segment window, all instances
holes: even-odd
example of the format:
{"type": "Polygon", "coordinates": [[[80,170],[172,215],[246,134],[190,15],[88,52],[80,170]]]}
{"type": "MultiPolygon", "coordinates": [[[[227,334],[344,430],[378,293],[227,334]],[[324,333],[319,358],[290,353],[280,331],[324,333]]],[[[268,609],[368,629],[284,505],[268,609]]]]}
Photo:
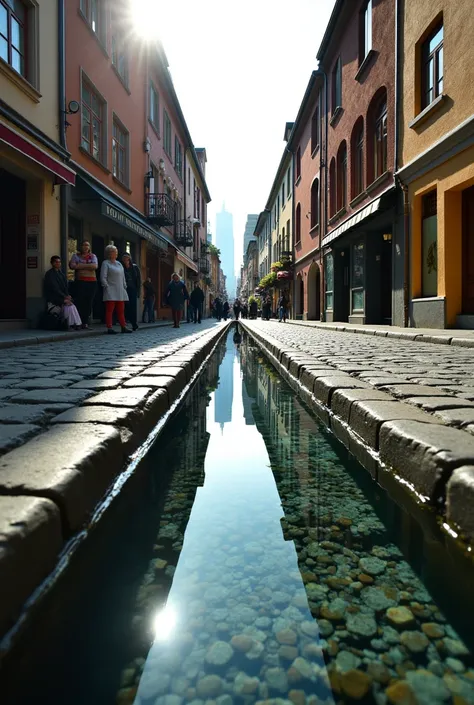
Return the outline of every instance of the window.
{"type": "Polygon", "coordinates": [[[443,89],[443,79],[444,69],[443,52],[444,30],[443,24],[437,26],[429,36],[422,46],[422,109],[431,104],[438,96],[442,95],[443,89]]]}
{"type": "Polygon", "coordinates": [[[112,55],[112,64],[125,85],[128,85],[128,64],[126,46],[123,33],[118,23],[118,19],[115,17],[111,43],[112,55]]]}
{"type": "Polygon", "coordinates": [[[286,231],[286,243],[285,250],[289,252],[291,248],[290,247],[290,220],[287,220],[286,231]]]}
{"type": "Polygon", "coordinates": [[[319,224],[319,182],[317,178],[313,182],[311,188],[311,228],[312,228],[319,224]]]}
{"type": "Polygon", "coordinates": [[[179,177],[182,178],[182,170],[183,166],[182,159],[182,147],[176,135],[175,138],[175,170],[179,177]]]}
{"type": "Polygon", "coordinates": [[[336,211],[336,163],[334,157],[333,157],[330,164],[329,175],[329,196],[330,216],[334,215],[336,211]]]}
{"type": "Polygon", "coordinates": [[[105,104],[103,100],[95,90],[87,83],[83,81],[82,90],[82,107],[81,130],[81,147],[94,158],[101,162],[105,162],[104,143],[104,120],[105,104]]]}
{"type": "Polygon", "coordinates": [[[426,297],[437,296],[437,191],[435,190],[422,197],[422,297],[426,297]]]}
{"type": "Polygon", "coordinates": [[[167,154],[171,157],[171,121],[165,109],[163,117],[163,147],[167,154]]]}
{"type": "Polygon", "coordinates": [[[188,166],[188,195],[191,195],[191,182],[190,169],[188,166]]]}
{"type": "Polygon", "coordinates": [[[86,19],[92,30],[98,37],[102,39],[102,15],[101,0],[80,0],[80,8],[84,17],[86,19]]]}
{"type": "Polygon", "coordinates": [[[324,268],[325,276],[324,274],[325,284],[325,308],[329,310],[333,308],[334,277],[334,270],[333,255],[329,253],[324,259],[324,268]]]}
{"type": "Polygon", "coordinates": [[[363,120],[361,117],[357,122],[354,128],[351,140],[351,151],[352,163],[351,167],[352,177],[352,198],[354,198],[363,192],[364,186],[364,125],[363,120]]]}
{"type": "Polygon", "coordinates": [[[298,202],[295,213],[295,241],[297,244],[301,242],[301,206],[298,202]]]}
{"type": "Polygon", "coordinates": [[[278,194],[277,201],[277,208],[276,212],[277,216],[277,222],[279,222],[280,212],[280,197],[278,194]]]}
{"type": "Polygon", "coordinates": [[[149,101],[149,120],[158,133],[160,133],[159,104],[159,95],[153,83],[150,82],[149,101]]]}
{"type": "Polygon", "coordinates": [[[318,104],[312,117],[311,128],[311,148],[312,154],[316,150],[319,145],[320,116],[319,104],[318,104]]]}
{"type": "Polygon", "coordinates": [[[337,108],[342,107],[342,65],[341,56],[337,60],[332,73],[332,113],[334,114],[337,108]]]}
{"type": "Polygon", "coordinates": [[[285,201],[285,183],[283,180],[281,192],[282,207],[284,207],[285,201]]]}
{"type": "Polygon", "coordinates": [[[368,0],[366,3],[360,16],[360,41],[359,64],[363,64],[362,63],[372,49],[372,0],[368,0]]]}
{"type": "Polygon", "coordinates": [[[302,148],[298,147],[296,155],[296,180],[298,180],[301,176],[301,149],[302,148]]]}
{"type": "Polygon", "coordinates": [[[387,169],[387,104],[385,100],[383,100],[376,114],[374,136],[374,179],[380,177],[387,169]]]}
{"type": "Polygon", "coordinates": [[[356,312],[364,311],[364,298],[365,274],[364,269],[365,259],[363,242],[360,242],[353,245],[352,250],[351,300],[352,311],[356,312]]]}
{"type": "Polygon", "coordinates": [[[337,164],[337,202],[336,206],[338,211],[347,206],[347,147],[345,141],[341,143],[338,151],[337,164]]]}
{"type": "Polygon", "coordinates": [[[18,0],[0,0],[0,57],[22,76],[26,77],[25,44],[26,27],[27,15],[27,9],[23,3],[18,0]]]}
{"type": "Polygon", "coordinates": [[[291,194],[291,167],[289,167],[287,174],[287,190],[288,198],[291,194]]]}
{"type": "Polygon", "coordinates": [[[128,185],[128,147],[129,137],[128,133],[120,123],[114,118],[113,125],[112,150],[112,172],[114,177],[124,185],[128,185]]]}

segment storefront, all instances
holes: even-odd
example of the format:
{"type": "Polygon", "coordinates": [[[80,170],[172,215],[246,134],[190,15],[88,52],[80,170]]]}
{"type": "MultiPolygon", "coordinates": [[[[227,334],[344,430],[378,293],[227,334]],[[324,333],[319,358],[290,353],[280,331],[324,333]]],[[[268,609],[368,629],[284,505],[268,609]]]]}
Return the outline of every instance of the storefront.
{"type": "Polygon", "coordinates": [[[325,320],[331,322],[347,322],[357,324],[379,324],[392,325],[393,274],[394,260],[395,204],[395,192],[391,190],[378,198],[323,239],[325,320]]]}
{"type": "Polygon", "coordinates": [[[16,128],[0,120],[0,329],[35,327],[44,308],[43,289],[44,271],[49,268],[50,257],[61,252],[58,184],[75,184],[75,173],[61,161],[61,149],[45,137],[45,144],[26,137],[16,128]]]}

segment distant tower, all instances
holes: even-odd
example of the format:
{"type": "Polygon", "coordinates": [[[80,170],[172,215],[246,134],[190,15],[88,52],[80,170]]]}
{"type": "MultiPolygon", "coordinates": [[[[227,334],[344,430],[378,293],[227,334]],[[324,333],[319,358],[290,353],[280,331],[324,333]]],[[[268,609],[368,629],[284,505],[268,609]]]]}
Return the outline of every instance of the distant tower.
{"type": "Polygon", "coordinates": [[[243,257],[245,262],[245,258],[248,246],[251,241],[256,239],[253,235],[258,219],[258,214],[248,214],[244,233],[243,246],[243,257]]]}
{"type": "Polygon", "coordinates": [[[225,204],[223,202],[222,211],[216,215],[216,245],[221,253],[222,272],[226,275],[226,285],[227,293],[229,298],[234,298],[236,291],[235,265],[234,256],[233,215],[225,210],[225,204]]]}

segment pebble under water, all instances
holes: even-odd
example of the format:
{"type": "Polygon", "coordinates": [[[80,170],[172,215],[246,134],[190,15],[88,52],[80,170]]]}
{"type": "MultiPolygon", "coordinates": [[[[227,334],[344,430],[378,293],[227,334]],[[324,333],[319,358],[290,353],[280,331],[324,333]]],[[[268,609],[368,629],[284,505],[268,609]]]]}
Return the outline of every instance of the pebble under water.
{"type": "Polygon", "coordinates": [[[45,646],[23,673],[36,693],[34,701],[18,693],[7,702],[61,705],[247,705],[265,701],[280,705],[390,704],[411,705],[474,704],[474,676],[471,626],[465,623],[472,604],[457,595],[454,575],[462,575],[467,585],[474,584],[470,562],[458,564],[436,533],[428,535],[369,476],[315,419],[246,337],[231,332],[192,391],[185,405],[147,459],[147,477],[138,511],[121,514],[120,523],[100,545],[100,561],[90,580],[83,569],[72,593],[66,618],[56,615],[45,646]]]}

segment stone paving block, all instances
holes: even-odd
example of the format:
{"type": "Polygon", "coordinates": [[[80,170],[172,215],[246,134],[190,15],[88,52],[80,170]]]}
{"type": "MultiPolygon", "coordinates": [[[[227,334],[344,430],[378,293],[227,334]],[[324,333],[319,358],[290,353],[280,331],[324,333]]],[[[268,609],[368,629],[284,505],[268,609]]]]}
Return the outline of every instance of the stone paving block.
{"type": "MultiPolygon", "coordinates": [[[[155,370],[159,371],[163,370],[163,374],[172,369],[174,370],[176,369],[183,370],[185,374],[187,383],[189,382],[194,372],[193,367],[191,361],[179,360],[175,360],[174,355],[173,358],[168,360],[163,361],[156,364],[144,371],[143,373],[147,373],[152,374],[155,370]]],[[[171,371],[167,373],[172,374],[171,371]]]]}
{"type": "Polygon", "coordinates": [[[444,426],[403,420],[384,423],[381,428],[379,437],[380,459],[401,477],[411,483],[418,492],[433,501],[443,496],[447,482],[453,470],[464,465],[474,464],[474,438],[463,431],[444,426]]]}
{"type": "Polygon", "coordinates": [[[452,393],[458,398],[463,398],[469,400],[474,400],[474,389],[467,386],[450,386],[445,386],[444,390],[452,393]]]}
{"type": "Polygon", "coordinates": [[[8,400],[22,393],[20,390],[8,389],[0,389],[0,402],[3,401],[8,400]]]}
{"type": "Polygon", "coordinates": [[[144,423],[146,426],[146,431],[148,432],[153,428],[169,409],[171,405],[168,394],[166,389],[157,389],[147,400],[144,409],[144,423]]]}
{"type": "Polygon", "coordinates": [[[365,401],[370,400],[377,401],[391,401],[394,399],[388,394],[375,389],[340,389],[333,392],[331,399],[331,409],[339,418],[348,424],[351,406],[355,401],[365,401]]]}
{"type": "Polygon", "coordinates": [[[417,335],[416,340],[418,342],[424,342],[434,344],[450,345],[452,339],[451,336],[444,335],[429,335],[423,334],[421,335],[417,335]]]}
{"type": "Polygon", "coordinates": [[[50,418],[52,411],[45,405],[30,405],[6,404],[0,408],[0,424],[35,424],[44,422],[50,418]]]}
{"type": "Polygon", "coordinates": [[[329,407],[332,393],[337,389],[368,388],[370,386],[362,381],[348,375],[334,374],[333,376],[321,377],[315,380],[313,390],[315,397],[320,401],[329,407]]]}
{"type": "Polygon", "coordinates": [[[22,392],[12,397],[14,403],[27,403],[36,404],[59,403],[65,403],[76,404],[81,402],[94,392],[91,390],[72,390],[67,388],[65,389],[43,390],[34,390],[22,392]]]}
{"type": "Polygon", "coordinates": [[[52,424],[61,423],[100,423],[116,425],[122,425],[134,429],[141,423],[143,415],[138,409],[134,408],[122,407],[100,406],[91,405],[72,408],[54,417],[51,421],[52,424]]]}
{"type": "Polygon", "coordinates": [[[80,528],[121,468],[123,460],[123,454],[119,432],[110,426],[89,424],[58,424],[44,433],[0,458],[0,495],[30,495],[51,499],[59,507],[66,532],[71,533],[80,528]]]}
{"type": "Polygon", "coordinates": [[[54,379],[59,380],[65,382],[65,386],[67,386],[74,382],[78,382],[84,379],[84,376],[79,374],[67,373],[68,374],[61,373],[61,374],[54,377],[54,379]]]}
{"type": "MultiPolygon", "coordinates": [[[[435,396],[433,393],[433,387],[421,385],[409,384],[390,384],[383,385],[383,389],[390,392],[394,396],[398,398],[421,397],[431,397],[435,396]]],[[[444,392],[440,389],[435,395],[439,397],[446,397],[450,396],[448,392],[444,392]]]]}
{"type": "Polygon", "coordinates": [[[134,370],[132,374],[132,372],[123,370],[110,370],[107,372],[102,373],[95,379],[100,380],[100,379],[109,380],[116,380],[120,381],[125,380],[131,377],[135,372],[134,370]]]}
{"type": "Polygon", "coordinates": [[[351,434],[349,434],[348,439],[349,443],[348,448],[350,452],[356,459],[369,473],[374,480],[377,480],[379,467],[379,463],[377,459],[364,444],[351,434]]]}
{"type": "Polygon", "coordinates": [[[0,495],[0,637],[13,626],[21,611],[23,604],[38,585],[44,580],[54,567],[57,557],[62,545],[62,530],[59,510],[53,502],[47,499],[24,496],[8,497],[0,495]]]}
{"type": "MultiPolygon", "coordinates": [[[[36,379],[43,378],[53,378],[56,374],[55,370],[43,370],[35,369],[34,374],[30,375],[36,379]]],[[[27,370],[19,370],[2,376],[2,379],[24,379],[26,375],[27,370]]]]}
{"type": "Polygon", "coordinates": [[[405,402],[419,407],[429,412],[442,411],[440,410],[454,409],[466,407],[470,407],[474,408],[474,404],[468,400],[458,398],[451,396],[435,396],[431,397],[411,397],[404,399],[405,402]]]}
{"type": "Polygon", "coordinates": [[[41,427],[30,423],[0,423],[0,453],[4,453],[11,450],[24,443],[35,435],[41,431],[41,427]]]}
{"type": "Polygon", "coordinates": [[[70,389],[89,389],[93,390],[100,389],[113,389],[119,386],[121,380],[107,379],[90,379],[77,382],[71,385],[70,389]]]}
{"type": "Polygon", "coordinates": [[[322,365],[319,366],[316,365],[312,366],[303,366],[300,370],[300,377],[299,377],[301,384],[312,392],[314,386],[314,382],[317,378],[327,376],[333,375],[337,372],[333,369],[322,365]]]}
{"type": "Polygon", "coordinates": [[[457,426],[462,428],[470,424],[474,424],[474,404],[470,404],[469,407],[463,407],[455,409],[443,409],[435,412],[434,416],[442,420],[442,422],[448,425],[457,426]]]}
{"type": "Polygon", "coordinates": [[[451,341],[451,345],[457,347],[464,347],[473,348],[474,346],[474,339],[472,338],[453,338],[451,341]]]}
{"type": "Polygon", "coordinates": [[[125,388],[114,390],[108,390],[100,393],[86,400],[86,405],[93,404],[121,407],[127,407],[134,408],[142,406],[146,397],[150,394],[152,388],[140,387],[133,388],[125,388]]]}
{"type": "Polygon", "coordinates": [[[379,444],[379,431],[382,424],[389,421],[410,419],[426,423],[441,423],[441,421],[421,411],[401,402],[392,400],[390,401],[382,400],[376,400],[354,401],[350,409],[349,425],[363,440],[376,450],[378,450],[379,444]]]}
{"type": "Polygon", "coordinates": [[[133,388],[144,386],[154,389],[157,388],[162,388],[167,390],[169,397],[170,403],[173,403],[185,387],[185,379],[181,378],[181,383],[175,377],[167,376],[144,376],[142,377],[135,377],[129,380],[124,383],[124,389],[133,388]]]}
{"type": "Polygon", "coordinates": [[[330,428],[333,433],[338,440],[348,449],[350,444],[349,432],[347,426],[342,423],[337,417],[333,416],[330,419],[330,428]]]}
{"type": "Polygon", "coordinates": [[[34,378],[30,379],[24,380],[14,383],[14,388],[30,390],[55,389],[59,389],[68,386],[69,382],[56,379],[48,378],[34,378]]]}
{"type": "Polygon", "coordinates": [[[463,466],[453,471],[451,476],[447,485],[446,502],[446,515],[448,522],[456,525],[467,538],[474,539],[474,466],[463,466]]]}
{"type": "Polygon", "coordinates": [[[178,383],[184,387],[190,377],[190,370],[188,367],[189,378],[186,374],[186,368],[173,366],[164,366],[154,365],[141,373],[138,377],[148,376],[151,377],[172,377],[176,379],[178,383]]]}

